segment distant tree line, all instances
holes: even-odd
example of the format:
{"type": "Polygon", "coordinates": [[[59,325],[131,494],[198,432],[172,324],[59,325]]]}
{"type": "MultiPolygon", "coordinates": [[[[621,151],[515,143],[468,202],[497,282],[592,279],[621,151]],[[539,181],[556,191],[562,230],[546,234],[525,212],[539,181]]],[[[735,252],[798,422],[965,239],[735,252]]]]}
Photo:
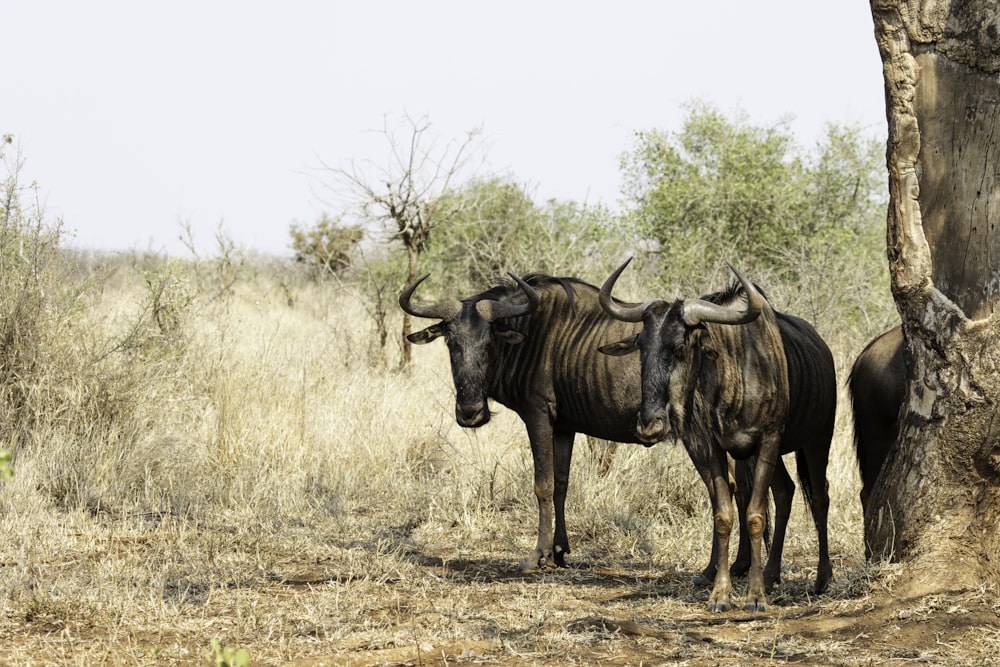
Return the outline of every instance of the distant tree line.
{"type": "Polygon", "coordinates": [[[386,129],[389,167],[330,169],[331,188],[353,195],[354,208],[335,217],[324,214],[314,226],[293,226],[291,232],[296,258],[326,273],[345,274],[355,270],[366,239],[390,249],[379,267],[367,262],[364,267],[381,291],[391,284],[393,290],[425,271],[447,277],[437,283],[458,295],[482,290],[511,271],[522,274],[533,270],[599,280],[626,255],[640,255],[644,279],[656,286],[692,294],[704,292],[708,278],[725,276],[725,261],[734,262],[768,285],[787,292],[806,317],[836,310],[850,318],[864,319],[888,299],[884,243],[885,213],[884,144],[858,127],[829,124],[815,145],[806,149],[796,141],[787,119],[764,125],[752,123],[743,112],[730,118],[708,103],[692,101],[679,130],[641,130],[621,156],[622,192],[619,208],[566,201],[535,202],[530,189],[510,176],[473,174],[463,177],[462,168],[473,153],[472,132],[464,143],[439,147],[430,142],[428,120],[403,119],[401,131],[386,129]],[[406,270],[392,258],[406,256],[406,270]],[[828,285],[843,286],[831,296],[828,285]]]}

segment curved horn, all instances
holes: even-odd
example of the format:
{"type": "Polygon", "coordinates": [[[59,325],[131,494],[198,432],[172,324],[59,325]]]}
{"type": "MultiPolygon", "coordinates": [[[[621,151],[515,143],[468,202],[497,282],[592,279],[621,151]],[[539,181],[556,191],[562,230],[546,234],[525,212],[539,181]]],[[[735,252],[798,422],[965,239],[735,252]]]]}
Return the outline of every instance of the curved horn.
{"type": "Polygon", "coordinates": [[[461,311],[462,305],[460,301],[445,301],[430,305],[423,306],[411,304],[411,297],[417,286],[431,274],[426,274],[409,283],[400,294],[398,299],[399,305],[403,311],[413,316],[431,319],[451,320],[461,311]]]}
{"type": "Polygon", "coordinates": [[[491,322],[501,319],[519,316],[532,312],[538,308],[540,301],[538,294],[530,285],[514,274],[509,272],[508,275],[516,282],[527,297],[527,302],[523,304],[516,304],[492,300],[479,301],[476,305],[476,309],[486,321],[491,322]]]}
{"type": "Polygon", "coordinates": [[[729,266],[741,284],[747,296],[747,307],[745,311],[736,310],[698,299],[685,300],[682,309],[682,316],[685,323],[690,326],[706,323],[737,325],[748,323],[756,319],[760,314],[765,303],[764,297],[744,275],[729,263],[729,266]]]}
{"type": "Polygon", "coordinates": [[[614,319],[627,322],[641,322],[645,311],[650,302],[648,301],[642,304],[634,306],[624,306],[616,302],[611,295],[612,290],[617,280],[633,258],[630,257],[604,281],[599,293],[599,301],[605,312],[614,319]]]}

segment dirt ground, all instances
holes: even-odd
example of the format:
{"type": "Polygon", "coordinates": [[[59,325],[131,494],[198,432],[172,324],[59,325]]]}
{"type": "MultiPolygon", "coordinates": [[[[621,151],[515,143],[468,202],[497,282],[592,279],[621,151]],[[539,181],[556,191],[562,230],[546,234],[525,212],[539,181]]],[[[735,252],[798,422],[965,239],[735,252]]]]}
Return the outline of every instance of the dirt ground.
{"type": "MultiPolygon", "coordinates": [[[[571,567],[518,573],[517,554],[488,543],[479,554],[459,528],[422,533],[411,529],[386,529],[362,540],[339,533],[290,535],[248,543],[201,529],[190,552],[182,552],[184,536],[165,539],[166,532],[123,534],[78,546],[71,560],[57,554],[25,571],[32,585],[4,599],[0,621],[0,665],[222,665],[209,651],[209,639],[250,652],[251,664],[314,667],[333,665],[867,665],[982,665],[1000,661],[1000,601],[991,589],[909,599],[894,598],[892,581],[898,572],[838,558],[829,592],[815,599],[810,593],[812,557],[791,552],[766,612],[754,615],[738,610],[715,615],[704,610],[708,592],[691,584],[693,572],[664,557],[605,552],[600,540],[583,540],[568,559],[571,567]]],[[[10,589],[17,564],[8,560],[0,568],[10,589]]],[[[735,603],[740,605],[744,581],[737,580],[735,603]]]]}
{"type": "MultiPolygon", "coordinates": [[[[797,580],[779,588],[765,614],[750,614],[740,610],[719,614],[706,612],[698,598],[707,597],[707,590],[691,587],[686,573],[641,568],[582,567],[524,575],[510,572],[510,563],[491,561],[443,561],[414,554],[429,577],[439,577],[444,586],[464,588],[488,607],[545,605],[534,619],[529,615],[521,624],[502,629],[485,624],[469,631],[469,639],[414,640],[410,645],[376,649],[357,641],[344,644],[336,652],[299,659],[285,664],[303,667],[330,665],[437,665],[460,664],[513,665],[579,664],[606,665],[748,665],[771,664],[830,665],[987,665],[1000,660],[1000,620],[994,600],[978,591],[913,599],[895,599],[888,593],[836,600],[810,598],[807,580],[797,580]]],[[[427,622],[427,611],[415,606],[399,616],[399,623],[417,628],[427,622]]]]}

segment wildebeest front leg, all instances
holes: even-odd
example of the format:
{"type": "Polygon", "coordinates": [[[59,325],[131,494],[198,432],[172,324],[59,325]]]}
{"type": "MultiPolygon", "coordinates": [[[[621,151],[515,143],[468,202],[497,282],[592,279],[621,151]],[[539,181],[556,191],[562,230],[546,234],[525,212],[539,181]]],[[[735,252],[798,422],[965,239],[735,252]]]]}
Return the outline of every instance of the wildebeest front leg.
{"type": "Polygon", "coordinates": [[[748,581],[745,609],[751,612],[763,612],[766,608],[766,596],[761,558],[763,549],[763,535],[766,523],[767,493],[772,481],[778,456],[778,436],[776,435],[762,443],[758,451],[754,475],[753,488],[747,510],[747,527],[751,543],[751,564],[748,581]]]}
{"type": "Polygon", "coordinates": [[[733,508],[725,457],[721,457],[721,461],[713,460],[710,478],[710,492],[712,497],[714,537],[718,544],[715,577],[708,603],[708,610],[715,612],[728,611],[731,607],[731,597],[732,587],[730,575],[729,550],[733,521],[733,508]]]}
{"type": "MultiPolygon", "coordinates": [[[[739,538],[737,555],[730,568],[730,576],[743,576],[748,572],[750,565],[750,542],[746,527],[746,508],[749,501],[749,488],[751,483],[749,465],[747,461],[736,461],[729,457],[730,490],[736,500],[738,515],[737,525],[739,530],[739,538]]],[[[696,576],[693,581],[694,586],[712,586],[717,571],[716,566],[719,550],[718,539],[713,528],[712,549],[708,564],[700,575],[696,576]]],[[[711,495],[711,481],[706,479],[705,481],[711,495]]]]}
{"type": "Polygon", "coordinates": [[[555,530],[552,551],[555,564],[559,567],[565,567],[565,555],[571,553],[565,519],[565,502],[568,490],[569,476],[575,433],[558,432],[553,434],[554,460],[554,496],[553,501],[555,513],[555,530]]]}
{"type": "Polygon", "coordinates": [[[518,570],[523,571],[545,566],[552,554],[553,544],[553,507],[555,483],[554,476],[554,441],[551,427],[546,423],[534,422],[525,418],[531,446],[534,468],[534,490],[538,505],[538,527],[536,547],[518,566],[518,570]]]}

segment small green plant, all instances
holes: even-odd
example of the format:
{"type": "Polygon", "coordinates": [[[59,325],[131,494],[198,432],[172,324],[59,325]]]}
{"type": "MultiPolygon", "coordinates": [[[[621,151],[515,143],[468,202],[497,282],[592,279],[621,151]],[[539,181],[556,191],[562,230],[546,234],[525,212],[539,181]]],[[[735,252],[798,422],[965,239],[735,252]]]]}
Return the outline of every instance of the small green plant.
{"type": "Polygon", "coordinates": [[[249,667],[250,663],[250,657],[249,652],[245,649],[236,649],[232,647],[224,645],[217,639],[212,639],[210,649],[206,652],[205,656],[209,663],[215,667],[249,667]]]}
{"type": "Polygon", "coordinates": [[[0,480],[9,480],[13,478],[14,474],[14,470],[11,464],[12,454],[5,450],[0,450],[0,480]]]}

